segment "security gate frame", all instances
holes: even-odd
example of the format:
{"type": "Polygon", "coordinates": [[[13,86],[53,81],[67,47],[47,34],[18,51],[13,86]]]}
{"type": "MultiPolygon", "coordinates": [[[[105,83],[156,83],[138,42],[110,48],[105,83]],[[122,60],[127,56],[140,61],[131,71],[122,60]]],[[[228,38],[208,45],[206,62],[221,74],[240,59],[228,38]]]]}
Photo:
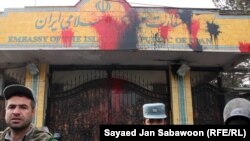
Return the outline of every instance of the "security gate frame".
{"type": "MultiPolygon", "coordinates": [[[[62,141],[78,141],[85,140],[95,141],[99,140],[99,125],[104,124],[134,124],[138,125],[143,124],[142,107],[143,103],[156,102],[162,102],[166,104],[166,113],[170,118],[169,84],[167,75],[168,73],[165,69],[159,70],[154,70],[144,69],[140,70],[128,69],[118,69],[112,68],[83,70],[79,69],[69,70],[62,70],[52,66],[50,71],[52,75],[50,79],[50,85],[46,120],[46,124],[52,132],[59,132],[62,136],[62,141]],[[66,72],[65,74],[71,74],[71,76],[65,76],[67,80],[62,84],[57,84],[52,81],[54,81],[56,73],[60,73],[60,70],[66,72]],[[165,77],[164,79],[165,83],[160,82],[158,83],[142,78],[143,74],[146,77],[158,76],[165,77]],[[90,73],[84,73],[82,77],[81,73],[87,71],[90,73]],[[78,75],[73,76],[76,72],[78,75]]],[[[57,77],[62,79],[63,73],[57,77]]],[[[170,122],[169,117],[167,122],[170,122]]]]}

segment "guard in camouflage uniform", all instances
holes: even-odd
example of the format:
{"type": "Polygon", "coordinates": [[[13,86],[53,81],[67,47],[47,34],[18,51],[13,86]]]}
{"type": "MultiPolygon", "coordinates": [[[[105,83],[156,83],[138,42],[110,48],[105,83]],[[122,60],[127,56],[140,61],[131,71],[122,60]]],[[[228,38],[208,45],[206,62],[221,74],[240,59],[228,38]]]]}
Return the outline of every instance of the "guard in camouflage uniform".
{"type": "Polygon", "coordinates": [[[8,127],[4,130],[5,131],[0,132],[0,141],[57,141],[53,136],[52,134],[36,127],[32,124],[32,121],[35,115],[36,103],[35,97],[34,96],[32,90],[22,85],[19,85],[15,84],[6,87],[3,92],[3,95],[5,99],[5,120],[8,127]]]}

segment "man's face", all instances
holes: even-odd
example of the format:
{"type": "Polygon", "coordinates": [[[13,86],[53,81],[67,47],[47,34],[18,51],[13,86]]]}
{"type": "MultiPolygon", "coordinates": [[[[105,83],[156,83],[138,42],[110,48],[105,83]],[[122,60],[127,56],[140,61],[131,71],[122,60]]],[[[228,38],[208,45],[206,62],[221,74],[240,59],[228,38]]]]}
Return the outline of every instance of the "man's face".
{"type": "Polygon", "coordinates": [[[225,124],[228,125],[250,125],[250,119],[246,117],[240,116],[236,116],[234,117],[233,117],[226,122],[225,124]]]}
{"type": "Polygon", "coordinates": [[[144,122],[145,125],[166,125],[166,123],[165,119],[145,119],[144,122]]]}
{"type": "Polygon", "coordinates": [[[34,109],[31,108],[31,100],[25,97],[13,96],[7,100],[6,107],[6,112],[5,117],[6,123],[11,129],[16,130],[21,130],[27,128],[31,123],[35,113],[34,109]]]}

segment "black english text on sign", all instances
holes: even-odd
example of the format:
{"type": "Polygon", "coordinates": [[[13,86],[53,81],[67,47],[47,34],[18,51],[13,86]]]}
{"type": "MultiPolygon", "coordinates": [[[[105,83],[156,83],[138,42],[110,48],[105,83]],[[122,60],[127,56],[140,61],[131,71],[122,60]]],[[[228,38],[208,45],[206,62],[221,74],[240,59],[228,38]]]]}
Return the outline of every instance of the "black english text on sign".
{"type": "Polygon", "coordinates": [[[235,139],[238,141],[249,141],[250,139],[250,127],[248,126],[236,126],[214,125],[165,125],[161,126],[151,125],[100,125],[100,141],[104,141],[109,140],[109,141],[114,140],[120,141],[125,140],[132,139],[145,139],[145,140],[149,138],[152,139],[161,140],[165,140],[169,138],[174,139],[182,138],[188,139],[186,138],[192,139],[211,140],[211,141],[215,140],[228,139],[235,139]]]}

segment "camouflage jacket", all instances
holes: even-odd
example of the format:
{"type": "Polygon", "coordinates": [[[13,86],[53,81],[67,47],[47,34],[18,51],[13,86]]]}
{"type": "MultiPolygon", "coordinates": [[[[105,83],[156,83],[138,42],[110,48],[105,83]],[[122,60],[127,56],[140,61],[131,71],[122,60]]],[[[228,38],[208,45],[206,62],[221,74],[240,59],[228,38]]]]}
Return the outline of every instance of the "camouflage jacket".
{"type": "MultiPolygon", "coordinates": [[[[30,133],[26,136],[25,137],[23,140],[24,141],[58,141],[55,139],[54,138],[52,134],[36,127],[32,126],[31,133],[30,133]]],[[[7,127],[4,131],[0,132],[0,141],[7,141],[9,140],[5,140],[5,137],[7,133],[8,133],[10,129],[8,128],[7,127]]]]}

